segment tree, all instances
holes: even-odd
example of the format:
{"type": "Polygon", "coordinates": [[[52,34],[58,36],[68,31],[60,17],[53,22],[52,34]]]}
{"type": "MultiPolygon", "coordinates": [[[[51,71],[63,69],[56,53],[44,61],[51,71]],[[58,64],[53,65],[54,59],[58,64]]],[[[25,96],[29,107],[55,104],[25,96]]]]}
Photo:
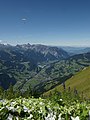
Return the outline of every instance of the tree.
{"type": "Polygon", "coordinates": [[[4,91],[3,87],[0,86],[0,97],[2,100],[4,91]]]}
{"type": "Polygon", "coordinates": [[[7,99],[11,99],[15,97],[12,84],[10,84],[10,85],[6,92],[6,97],[7,99]]]}

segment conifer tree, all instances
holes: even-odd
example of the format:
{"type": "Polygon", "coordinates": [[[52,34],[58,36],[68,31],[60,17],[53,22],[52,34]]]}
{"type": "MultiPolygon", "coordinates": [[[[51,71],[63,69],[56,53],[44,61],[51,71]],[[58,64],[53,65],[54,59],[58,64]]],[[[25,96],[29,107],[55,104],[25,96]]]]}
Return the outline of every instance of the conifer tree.
{"type": "Polygon", "coordinates": [[[13,87],[11,83],[7,91],[7,97],[6,95],[7,99],[11,99],[14,98],[15,95],[14,94],[13,87]]]}
{"type": "Polygon", "coordinates": [[[4,90],[0,85],[0,97],[2,100],[3,96],[4,90]]]}

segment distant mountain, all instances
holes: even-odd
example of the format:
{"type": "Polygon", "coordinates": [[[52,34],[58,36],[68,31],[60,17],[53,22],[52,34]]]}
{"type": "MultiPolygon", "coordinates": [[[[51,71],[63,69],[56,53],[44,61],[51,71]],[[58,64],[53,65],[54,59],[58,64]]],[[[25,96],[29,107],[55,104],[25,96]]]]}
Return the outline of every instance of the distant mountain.
{"type": "Polygon", "coordinates": [[[22,45],[18,45],[15,47],[20,48],[26,50],[28,53],[28,49],[30,51],[31,50],[37,53],[38,53],[42,54],[46,61],[47,60],[51,60],[60,59],[64,59],[68,57],[69,57],[68,53],[64,50],[60,48],[48,46],[38,44],[34,45],[30,45],[29,43],[27,44],[22,45]]]}
{"type": "Polygon", "coordinates": [[[9,45],[6,45],[0,44],[0,57],[1,61],[3,59],[7,61],[7,59],[10,61],[14,60],[25,61],[23,62],[28,61],[30,60],[35,62],[36,63],[46,61],[55,60],[59,60],[64,59],[68,57],[69,57],[68,53],[62,49],[61,48],[53,47],[42,45],[34,45],[26,44],[13,46],[9,45]]]}
{"type": "MultiPolygon", "coordinates": [[[[75,54],[82,54],[82,53],[87,53],[87,52],[90,52],[90,47],[69,47],[69,46],[61,46],[60,48],[62,48],[63,50],[67,51],[69,55],[73,56],[72,55],[75,55],[75,54]]],[[[59,48],[59,47],[58,47],[59,48]]]]}
{"type": "Polygon", "coordinates": [[[51,47],[42,45],[33,45],[27,44],[14,46],[8,45],[10,44],[6,45],[0,44],[0,85],[7,89],[10,84],[14,84],[13,85],[17,83],[17,81],[19,81],[17,87],[20,89],[22,88],[22,84],[25,84],[26,81],[36,75],[41,69],[42,68],[37,65],[43,62],[47,62],[51,60],[60,60],[68,57],[68,53],[65,51],[61,49],[55,47],[51,47]],[[7,83],[9,84],[6,84],[7,83]]]}
{"type": "Polygon", "coordinates": [[[81,51],[85,53],[90,52],[90,47],[88,47],[84,49],[81,51]]]}
{"type": "Polygon", "coordinates": [[[72,60],[70,59],[79,60],[77,59],[81,60],[79,59],[84,60],[86,60],[86,63],[90,58],[90,52],[86,52],[88,53],[79,54],[72,56],[68,58],[68,59],[72,60]]]}
{"type": "Polygon", "coordinates": [[[40,71],[39,73],[34,76],[34,77],[30,79],[24,84],[23,89],[27,88],[29,86],[27,85],[32,85],[34,88],[35,89],[39,91],[39,92],[43,92],[55,87],[57,85],[62,83],[67,80],[67,79],[71,77],[77,72],[88,66],[90,66],[90,53],[85,53],[87,54],[81,54],[72,56],[64,60],[58,61],[57,61],[50,63],[46,64],[40,71]]]}
{"type": "MultiPolygon", "coordinates": [[[[75,88],[77,91],[77,92],[87,98],[90,98],[90,67],[86,67],[88,68],[85,68],[73,76],[65,82],[66,89],[67,91],[70,90],[74,92],[75,88]]],[[[49,94],[54,92],[56,90],[60,92],[64,90],[63,85],[58,85],[58,86],[51,90],[43,94],[45,95],[49,95],[49,94]]]]}

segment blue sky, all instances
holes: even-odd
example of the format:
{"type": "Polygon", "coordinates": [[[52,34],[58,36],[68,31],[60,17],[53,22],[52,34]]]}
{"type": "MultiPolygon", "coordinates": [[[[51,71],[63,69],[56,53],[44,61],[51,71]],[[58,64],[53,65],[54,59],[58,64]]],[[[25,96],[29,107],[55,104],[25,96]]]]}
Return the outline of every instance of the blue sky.
{"type": "Polygon", "coordinates": [[[23,44],[25,43],[38,44],[36,43],[41,44],[60,46],[90,46],[90,0],[0,0],[0,42],[3,43],[7,43],[15,45],[16,44],[23,44]]]}

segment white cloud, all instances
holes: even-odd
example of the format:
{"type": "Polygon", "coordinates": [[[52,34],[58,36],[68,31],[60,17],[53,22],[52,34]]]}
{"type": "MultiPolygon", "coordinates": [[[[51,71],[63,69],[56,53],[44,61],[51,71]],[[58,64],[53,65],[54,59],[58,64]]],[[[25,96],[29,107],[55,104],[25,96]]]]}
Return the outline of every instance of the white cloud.
{"type": "Polygon", "coordinates": [[[0,40],[0,44],[2,44],[7,45],[7,41],[5,40],[0,40]]]}
{"type": "Polygon", "coordinates": [[[24,21],[28,20],[25,18],[20,19],[23,21],[24,21]]]}
{"type": "Polygon", "coordinates": [[[0,44],[2,41],[3,40],[0,40],[0,44]]]}

